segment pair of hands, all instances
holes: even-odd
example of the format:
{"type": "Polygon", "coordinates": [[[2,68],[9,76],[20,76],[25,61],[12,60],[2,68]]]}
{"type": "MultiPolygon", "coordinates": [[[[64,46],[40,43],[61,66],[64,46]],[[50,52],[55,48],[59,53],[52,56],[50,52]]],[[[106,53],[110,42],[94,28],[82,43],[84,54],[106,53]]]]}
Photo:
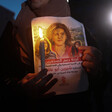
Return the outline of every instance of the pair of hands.
{"type": "MultiPolygon", "coordinates": [[[[48,74],[47,76],[47,69],[45,69],[43,70],[38,73],[30,73],[25,76],[20,82],[25,91],[26,91],[27,95],[36,99],[40,98],[44,96],[46,97],[47,96],[52,96],[56,94],[57,93],[53,92],[46,94],[46,92],[56,84],[57,80],[56,78],[53,78],[53,74],[48,74]]],[[[102,58],[102,54],[97,48],[89,46],[82,46],[78,48],[83,52],[82,59],[83,62],[82,65],[89,74],[95,76],[98,72],[100,68],[100,63],[102,58]]]]}

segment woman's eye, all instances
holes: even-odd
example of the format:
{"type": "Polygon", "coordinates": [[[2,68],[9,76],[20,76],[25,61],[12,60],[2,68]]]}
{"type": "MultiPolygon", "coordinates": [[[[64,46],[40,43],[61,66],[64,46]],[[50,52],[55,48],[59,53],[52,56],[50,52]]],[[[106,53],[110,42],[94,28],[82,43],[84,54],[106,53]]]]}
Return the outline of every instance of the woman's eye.
{"type": "Polygon", "coordinates": [[[56,33],[55,36],[58,36],[60,34],[56,33]]]}

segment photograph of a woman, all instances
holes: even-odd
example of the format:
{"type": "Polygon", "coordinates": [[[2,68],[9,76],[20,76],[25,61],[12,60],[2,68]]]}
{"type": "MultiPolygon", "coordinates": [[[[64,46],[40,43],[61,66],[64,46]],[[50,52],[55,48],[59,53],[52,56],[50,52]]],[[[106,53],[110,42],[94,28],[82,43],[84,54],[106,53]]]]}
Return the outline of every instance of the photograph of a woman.
{"type": "Polygon", "coordinates": [[[82,56],[82,51],[79,50],[79,47],[82,46],[82,42],[79,40],[77,40],[73,43],[72,52],[73,57],[77,57],[75,56],[80,57],[82,56]]]}
{"type": "Polygon", "coordinates": [[[52,45],[52,49],[56,54],[57,58],[68,58],[72,56],[71,51],[72,46],[71,39],[71,35],[68,29],[64,24],[60,23],[54,23],[50,25],[47,31],[48,38],[50,41],[52,45]]]}

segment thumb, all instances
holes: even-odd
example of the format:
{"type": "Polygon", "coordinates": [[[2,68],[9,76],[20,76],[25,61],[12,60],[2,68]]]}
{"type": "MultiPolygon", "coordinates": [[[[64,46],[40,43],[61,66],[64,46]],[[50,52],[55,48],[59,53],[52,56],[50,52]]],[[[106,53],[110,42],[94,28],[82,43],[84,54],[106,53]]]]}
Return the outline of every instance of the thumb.
{"type": "Polygon", "coordinates": [[[90,47],[88,46],[81,46],[80,45],[79,50],[82,50],[83,51],[88,49],[90,47]]]}

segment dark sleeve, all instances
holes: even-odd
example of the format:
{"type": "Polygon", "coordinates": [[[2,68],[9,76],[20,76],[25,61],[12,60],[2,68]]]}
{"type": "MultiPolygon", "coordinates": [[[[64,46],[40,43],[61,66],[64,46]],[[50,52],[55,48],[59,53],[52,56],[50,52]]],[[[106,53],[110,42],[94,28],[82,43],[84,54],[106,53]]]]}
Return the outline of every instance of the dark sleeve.
{"type": "Polygon", "coordinates": [[[87,42],[88,46],[92,46],[98,48],[97,42],[94,35],[93,35],[91,31],[90,33],[89,27],[88,29],[85,25],[85,30],[87,42]]]}
{"type": "Polygon", "coordinates": [[[20,95],[21,97],[23,96],[18,94],[22,94],[21,93],[19,86],[17,82],[21,79],[22,76],[23,78],[23,73],[22,69],[23,67],[21,65],[20,59],[16,56],[20,55],[18,54],[18,50],[15,38],[13,36],[13,24],[9,21],[7,24],[7,25],[0,39],[0,53],[1,51],[0,56],[0,98],[1,98],[0,100],[2,100],[2,104],[6,105],[6,101],[8,104],[8,105],[13,102],[15,101],[13,100],[19,100],[19,99],[20,95]]]}
{"type": "MultiPolygon", "coordinates": [[[[106,69],[106,65],[103,57],[103,52],[102,55],[102,59],[99,67],[99,71],[98,74],[96,74],[95,78],[91,77],[90,73],[89,75],[88,73],[88,77],[90,85],[90,88],[96,89],[97,91],[104,90],[105,86],[106,87],[108,79],[108,74],[106,69]]],[[[88,45],[88,46],[92,46],[95,47],[100,50],[98,46],[98,44],[95,38],[95,37],[90,31],[87,27],[85,27],[86,37],[88,45]]]]}
{"type": "Polygon", "coordinates": [[[10,20],[7,24],[5,29],[0,39],[0,49],[1,53],[0,58],[1,65],[0,66],[1,70],[0,71],[1,74],[7,74],[7,76],[12,77],[21,78],[23,77],[25,72],[24,69],[25,71],[24,67],[25,67],[23,63],[21,61],[20,56],[19,45],[17,41],[15,36],[17,36],[14,33],[14,26],[12,22],[10,20]]]}

